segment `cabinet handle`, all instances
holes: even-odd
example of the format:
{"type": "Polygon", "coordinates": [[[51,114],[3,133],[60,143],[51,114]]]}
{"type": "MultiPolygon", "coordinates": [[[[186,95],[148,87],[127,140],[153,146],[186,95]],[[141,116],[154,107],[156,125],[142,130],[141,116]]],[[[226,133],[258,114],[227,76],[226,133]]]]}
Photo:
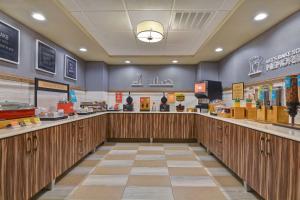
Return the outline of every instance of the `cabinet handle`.
{"type": "Polygon", "coordinates": [[[266,154],[268,156],[272,155],[271,154],[271,142],[269,138],[266,140],[267,149],[266,154]]]}
{"type": "Polygon", "coordinates": [[[264,153],[265,139],[263,136],[260,136],[260,153],[263,154],[264,153]]]}
{"type": "Polygon", "coordinates": [[[27,138],[26,147],[26,151],[27,153],[31,153],[31,144],[32,142],[31,137],[29,137],[27,138]]]}
{"type": "Polygon", "coordinates": [[[218,129],[222,129],[222,126],[217,126],[218,129]]]}
{"type": "Polygon", "coordinates": [[[38,147],[38,139],[36,135],[33,135],[33,150],[36,151],[37,151],[38,147]]]}

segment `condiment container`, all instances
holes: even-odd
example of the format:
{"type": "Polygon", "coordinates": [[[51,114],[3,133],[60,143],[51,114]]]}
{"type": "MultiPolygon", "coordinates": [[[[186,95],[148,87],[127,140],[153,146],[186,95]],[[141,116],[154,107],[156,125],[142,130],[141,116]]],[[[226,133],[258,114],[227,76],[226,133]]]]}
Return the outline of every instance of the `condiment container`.
{"type": "Polygon", "coordinates": [[[298,101],[300,101],[300,75],[297,76],[298,82],[297,80],[298,84],[297,82],[298,88],[298,101]]]}
{"type": "Polygon", "coordinates": [[[271,105],[274,106],[280,106],[282,105],[281,96],[282,91],[282,87],[278,86],[279,87],[273,87],[272,91],[271,100],[271,105]]]}
{"type": "Polygon", "coordinates": [[[298,82],[297,77],[296,75],[293,75],[285,77],[285,84],[286,96],[286,100],[287,106],[290,103],[297,103],[299,102],[298,97],[298,82]]]}

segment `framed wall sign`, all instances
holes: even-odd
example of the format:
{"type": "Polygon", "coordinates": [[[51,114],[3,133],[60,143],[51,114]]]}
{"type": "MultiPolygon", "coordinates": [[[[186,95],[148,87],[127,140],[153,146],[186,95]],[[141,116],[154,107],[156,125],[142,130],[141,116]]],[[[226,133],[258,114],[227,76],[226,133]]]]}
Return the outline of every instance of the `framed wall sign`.
{"type": "Polygon", "coordinates": [[[243,100],[244,98],[244,82],[239,82],[241,83],[233,83],[232,86],[232,100],[238,99],[243,100]]]}
{"type": "Polygon", "coordinates": [[[0,20],[0,60],[8,62],[15,64],[19,64],[20,50],[20,30],[0,20]]]}
{"type": "Polygon", "coordinates": [[[65,77],[73,80],[77,80],[77,60],[67,55],[65,55],[65,77]]]}
{"type": "Polygon", "coordinates": [[[53,74],[57,73],[56,72],[56,65],[55,67],[56,61],[56,50],[50,46],[38,40],[36,40],[36,69],[42,71],[53,74]]]}

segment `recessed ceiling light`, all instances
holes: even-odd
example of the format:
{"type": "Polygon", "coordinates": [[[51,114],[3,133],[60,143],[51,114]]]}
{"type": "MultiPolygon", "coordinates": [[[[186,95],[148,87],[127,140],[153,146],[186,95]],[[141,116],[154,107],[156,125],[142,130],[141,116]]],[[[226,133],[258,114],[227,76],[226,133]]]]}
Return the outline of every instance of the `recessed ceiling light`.
{"type": "Polygon", "coordinates": [[[223,48],[219,47],[215,49],[215,52],[222,52],[223,50],[223,48]]]}
{"type": "Polygon", "coordinates": [[[39,13],[32,13],[32,17],[37,20],[40,21],[45,21],[46,19],[46,18],[43,14],[39,13]]]}
{"type": "Polygon", "coordinates": [[[256,21],[260,21],[265,19],[269,16],[268,15],[267,13],[260,13],[258,14],[254,17],[255,22],[256,21]]]}
{"type": "Polygon", "coordinates": [[[172,63],[178,63],[178,60],[173,60],[172,63]]]}
{"type": "Polygon", "coordinates": [[[80,48],[79,50],[82,52],[87,52],[87,49],[85,48],[80,48]]]}
{"type": "Polygon", "coordinates": [[[130,64],[132,62],[128,60],[125,61],[126,64],[130,64]]]}

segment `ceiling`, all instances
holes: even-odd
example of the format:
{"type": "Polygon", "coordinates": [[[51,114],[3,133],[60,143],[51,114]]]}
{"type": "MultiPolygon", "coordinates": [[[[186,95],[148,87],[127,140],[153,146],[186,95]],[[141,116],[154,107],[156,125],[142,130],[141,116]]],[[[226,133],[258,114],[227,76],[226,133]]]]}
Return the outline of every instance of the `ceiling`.
{"type": "Polygon", "coordinates": [[[167,56],[174,55],[185,55],[189,56],[194,55],[204,42],[223,21],[228,14],[240,0],[144,0],[59,0],[66,10],[91,34],[106,51],[111,56],[152,56],[163,55],[167,56]],[[153,20],[161,23],[164,28],[164,39],[160,42],[151,44],[142,42],[137,39],[136,27],[141,22],[147,20],[153,20]]]}
{"type": "Polygon", "coordinates": [[[46,0],[0,0],[0,9],[9,15],[85,60],[90,61],[104,61],[110,64],[123,64],[126,59],[135,64],[170,64],[175,58],[181,64],[194,64],[204,61],[216,61],[221,59],[290,15],[295,12],[300,10],[299,0],[177,0],[46,0]],[[136,40],[136,24],[144,20],[156,20],[163,24],[165,32],[165,37],[163,41],[156,44],[146,44],[136,40]],[[31,12],[42,12],[48,19],[44,22],[37,22],[31,18],[31,12]],[[253,21],[253,17],[260,11],[268,12],[269,16],[265,21],[257,22],[253,21]],[[221,53],[215,53],[214,49],[220,46],[225,50],[221,53]],[[78,51],[79,47],[85,47],[89,50],[84,53],[78,51]]]}

